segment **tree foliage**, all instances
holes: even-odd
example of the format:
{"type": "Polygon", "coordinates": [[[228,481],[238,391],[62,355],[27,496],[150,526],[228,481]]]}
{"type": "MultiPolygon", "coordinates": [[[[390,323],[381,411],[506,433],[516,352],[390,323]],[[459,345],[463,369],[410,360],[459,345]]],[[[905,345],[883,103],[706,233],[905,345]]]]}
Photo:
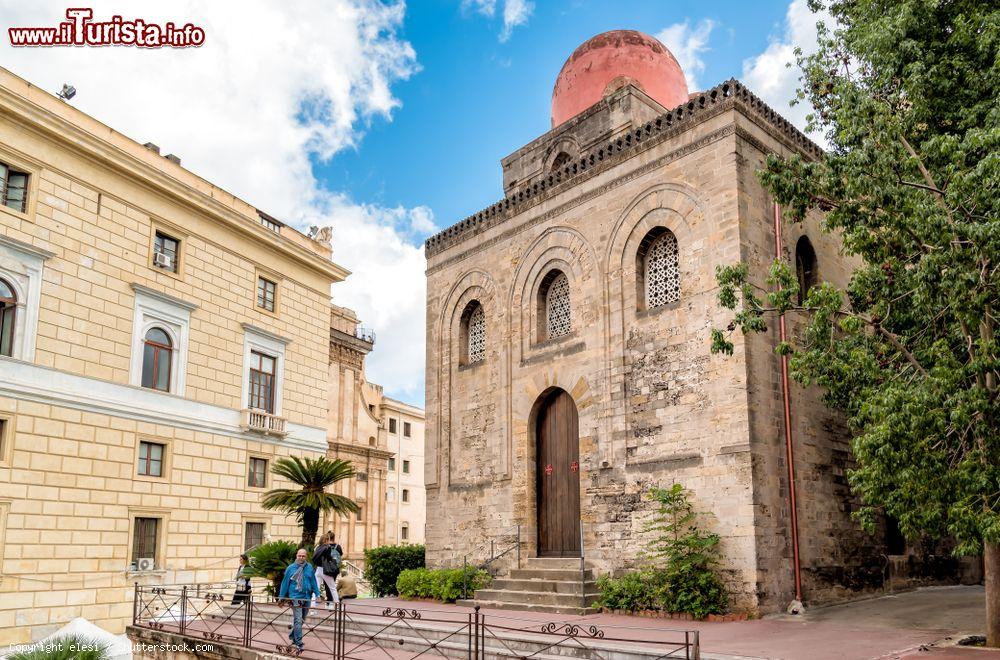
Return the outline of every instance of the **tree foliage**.
{"type": "MultiPolygon", "coordinates": [[[[955,537],[959,553],[979,553],[985,544],[1000,543],[1000,455],[997,329],[1000,287],[1000,5],[978,0],[833,0],[825,4],[836,25],[821,28],[818,52],[798,59],[803,74],[799,100],[812,104],[811,129],[823,130],[830,147],[823,160],[770,157],[758,177],[794,222],[821,210],[825,230],[840,236],[844,253],[858,263],[845,291],[823,282],[799,305],[793,267],[776,261],[765,282],[754,281],[745,264],[719,269],[720,303],[736,312],[730,328],[713,331],[713,351],[733,352],[732,331],[759,332],[780,313],[806,315],[808,325],[801,345],[782,345],[796,380],[823,386],[828,404],[847,412],[858,466],[849,481],[865,503],[859,518],[871,530],[880,511],[894,516],[905,536],[955,537]]],[[[825,3],[811,0],[812,10],[825,3]]]]}
{"type": "Polygon", "coordinates": [[[293,457],[277,458],[271,470],[272,474],[283,477],[302,488],[297,489],[275,488],[264,494],[261,505],[266,509],[279,510],[295,516],[302,526],[302,537],[299,548],[314,547],[321,512],[333,511],[344,516],[359,511],[359,506],[351,499],[342,495],[326,492],[327,488],[339,481],[351,478],[355,473],[350,461],[328,459],[324,457],[316,459],[293,457]]]}
{"type": "Polygon", "coordinates": [[[264,578],[271,582],[266,589],[271,595],[277,596],[280,590],[280,586],[285,570],[294,561],[299,546],[293,541],[279,540],[261,544],[248,551],[249,562],[247,576],[264,578]]]}

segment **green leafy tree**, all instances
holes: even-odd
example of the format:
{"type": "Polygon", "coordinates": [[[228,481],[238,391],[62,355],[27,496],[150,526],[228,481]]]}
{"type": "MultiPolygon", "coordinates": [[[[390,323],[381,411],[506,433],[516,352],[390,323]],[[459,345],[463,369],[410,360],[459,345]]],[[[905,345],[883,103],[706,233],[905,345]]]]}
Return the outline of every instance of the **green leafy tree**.
{"type": "MultiPolygon", "coordinates": [[[[822,160],[770,157],[759,178],[794,223],[816,208],[824,213],[824,228],[841,238],[844,251],[859,264],[845,291],[824,283],[808,292],[800,305],[792,266],[777,261],[763,283],[743,263],[719,270],[720,303],[736,312],[730,328],[713,330],[713,352],[733,352],[733,331],[760,332],[780,314],[803,314],[808,325],[800,345],[780,344],[797,381],[823,386],[828,404],[844,411],[850,420],[857,467],[849,476],[852,487],[865,501],[859,519],[873,531],[879,512],[894,516],[906,537],[955,538],[958,554],[984,553],[987,591],[987,644],[1000,645],[1000,351],[996,337],[1000,295],[1000,5],[979,0],[832,0],[825,5],[837,23],[835,30],[821,26],[818,52],[799,58],[803,84],[797,97],[812,105],[811,128],[824,131],[831,148],[822,160]]],[[[810,0],[814,12],[824,3],[810,0]]]]}
{"type": "Polygon", "coordinates": [[[327,488],[335,483],[354,476],[352,464],[348,461],[323,458],[313,459],[293,456],[276,460],[271,470],[272,474],[283,477],[302,488],[296,489],[273,489],[264,494],[261,505],[266,509],[284,511],[290,515],[295,515],[302,527],[302,536],[299,547],[305,548],[314,546],[319,524],[320,513],[334,511],[344,516],[359,511],[358,505],[348,497],[327,492],[327,488]]]}

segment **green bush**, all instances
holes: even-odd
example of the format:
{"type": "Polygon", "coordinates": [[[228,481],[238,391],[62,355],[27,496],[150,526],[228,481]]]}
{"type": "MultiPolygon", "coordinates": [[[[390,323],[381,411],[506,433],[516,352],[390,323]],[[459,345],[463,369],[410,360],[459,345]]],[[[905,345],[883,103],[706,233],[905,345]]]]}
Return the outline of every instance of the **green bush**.
{"type": "Polygon", "coordinates": [[[473,568],[463,569],[438,569],[416,568],[402,571],[397,579],[396,589],[399,595],[406,598],[430,598],[447,603],[454,602],[463,596],[467,589],[469,594],[488,585],[492,579],[486,571],[473,568]]]}
{"type": "Polygon", "coordinates": [[[299,546],[296,542],[278,540],[259,545],[248,552],[249,562],[249,577],[258,577],[268,579],[271,584],[266,588],[266,592],[274,596],[278,595],[285,570],[294,560],[299,546]]]}
{"type": "Polygon", "coordinates": [[[696,515],[690,501],[690,493],[678,483],[667,489],[651,488],[649,495],[660,504],[653,522],[646,530],[658,533],[646,553],[652,565],[643,570],[628,573],[618,578],[603,576],[597,582],[601,593],[600,604],[607,609],[635,611],[652,609],[678,613],[687,613],[698,619],[726,610],[726,593],[713,568],[717,561],[718,535],[703,532],[696,525],[696,515]]]}
{"type": "Polygon", "coordinates": [[[365,550],[365,563],[364,578],[371,586],[373,595],[377,597],[397,595],[397,579],[401,572],[408,569],[424,568],[425,564],[425,549],[423,545],[408,545],[387,545],[365,550]]]}
{"type": "Polygon", "coordinates": [[[598,579],[597,586],[601,594],[599,604],[608,609],[634,611],[654,609],[663,609],[663,605],[665,586],[665,577],[662,571],[645,570],[627,573],[618,578],[603,576],[598,579]]]}
{"type": "Polygon", "coordinates": [[[106,645],[82,636],[70,635],[39,644],[36,648],[29,651],[15,653],[9,656],[9,660],[106,660],[109,656],[108,649],[106,645]]]}

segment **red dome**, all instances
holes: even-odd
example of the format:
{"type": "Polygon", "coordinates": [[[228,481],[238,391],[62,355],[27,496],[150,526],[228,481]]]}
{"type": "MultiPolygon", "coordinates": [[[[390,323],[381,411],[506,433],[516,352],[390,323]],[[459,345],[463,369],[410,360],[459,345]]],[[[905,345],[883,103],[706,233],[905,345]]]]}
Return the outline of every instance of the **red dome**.
{"type": "Polygon", "coordinates": [[[657,39],[634,30],[614,30],[594,36],[577,48],[562,67],[553,89],[551,110],[552,126],[556,126],[575,116],[601,100],[605,95],[631,82],[666,108],[673,108],[688,101],[687,84],[679,64],[667,48],[657,39]]]}

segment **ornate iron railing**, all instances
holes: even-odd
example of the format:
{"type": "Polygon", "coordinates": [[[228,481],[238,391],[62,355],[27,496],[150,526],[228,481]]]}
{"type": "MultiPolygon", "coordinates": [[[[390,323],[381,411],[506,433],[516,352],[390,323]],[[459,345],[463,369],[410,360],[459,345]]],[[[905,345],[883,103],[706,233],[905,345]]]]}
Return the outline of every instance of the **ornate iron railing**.
{"type": "Polygon", "coordinates": [[[569,621],[510,613],[483,613],[480,609],[437,605],[419,609],[399,607],[399,602],[351,601],[329,606],[315,604],[303,618],[301,650],[292,645],[288,637],[293,618],[292,607],[255,596],[235,600],[228,582],[207,585],[157,586],[134,586],[132,636],[142,638],[142,629],[179,635],[196,645],[215,644],[313,659],[358,660],[373,658],[401,658],[436,657],[476,660],[562,656],[600,660],[626,657],[638,660],[701,659],[698,631],[658,629],[647,626],[597,625],[578,619],[569,621]]]}

